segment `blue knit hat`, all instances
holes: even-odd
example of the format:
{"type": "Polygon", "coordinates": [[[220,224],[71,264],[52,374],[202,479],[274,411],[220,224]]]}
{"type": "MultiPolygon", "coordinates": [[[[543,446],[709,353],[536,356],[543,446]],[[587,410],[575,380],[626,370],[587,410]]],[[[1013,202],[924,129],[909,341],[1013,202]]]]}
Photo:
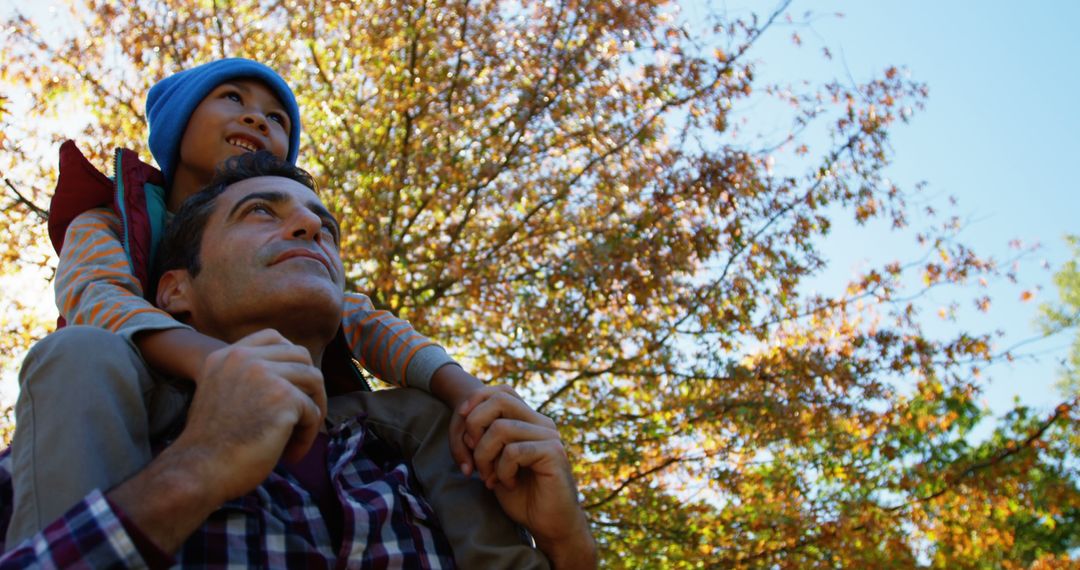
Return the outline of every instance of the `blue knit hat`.
{"type": "Polygon", "coordinates": [[[300,130],[299,108],[294,95],[286,82],[272,69],[255,61],[239,58],[229,58],[211,62],[176,73],[159,81],[149,91],[146,102],[146,110],[150,129],[149,140],[150,150],[161,169],[167,184],[171,184],[178,158],[181,141],[189,120],[195,109],[212,90],[226,81],[241,79],[254,79],[262,82],[270,89],[284,107],[291,126],[287,156],[288,163],[295,164],[298,153],[300,130]]]}

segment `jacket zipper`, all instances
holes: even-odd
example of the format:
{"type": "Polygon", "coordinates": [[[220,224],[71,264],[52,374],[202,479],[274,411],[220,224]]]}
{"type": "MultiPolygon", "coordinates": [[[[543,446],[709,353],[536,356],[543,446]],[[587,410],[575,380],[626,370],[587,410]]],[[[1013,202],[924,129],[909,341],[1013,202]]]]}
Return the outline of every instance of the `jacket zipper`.
{"type": "Polygon", "coordinates": [[[122,179],[122,166],[121,157],[122,149],[118,148],[114,152],[114,178],[113,178],[115,193],[114,201],[117,206],[121,221],[121,238],[123,247],[129,261],[129,264],[133,264],[131,257],[130,246],[128,220],[124,198],[124,187],[122,179]]]}
{"type": "Polygon", "coordinates": [[[349,364],[354,373],[361,384],[363,391],[373,392],[374,390],[367,378],[363,373],[357,363],[357,361],[350,357],[349,360],[349,364]]]}

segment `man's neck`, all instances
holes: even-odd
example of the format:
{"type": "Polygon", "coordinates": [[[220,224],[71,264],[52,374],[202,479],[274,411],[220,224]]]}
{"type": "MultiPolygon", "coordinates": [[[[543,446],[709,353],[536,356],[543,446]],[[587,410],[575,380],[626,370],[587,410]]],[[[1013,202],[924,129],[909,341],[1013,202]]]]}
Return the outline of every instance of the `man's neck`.
{"type": "Polygon", "coordinates": [[[314,366],[320,367],[327,347],[333,338],[332,334],[329,338],[325,333],[319,333],[309,330],[299,331],[268,324],[258,324],[253,326],[238,327],[226,332],[200,331],[223,340],[229,343],[234,343],[247,336],[261,330],[270,329],[276,330],[291,343],[306,348],[310,354],[314,366]]]}
{"type": "Polygon", "coordinates": [[[301,337],[282,330],[278,330],[282,335],[291,342],[297,346],[301,346],[307,349],[311,356],[312,362],[315,367],[321,367],[324,354],[329,340],[325,338],[314,339],[309,337],[301,337]]]}

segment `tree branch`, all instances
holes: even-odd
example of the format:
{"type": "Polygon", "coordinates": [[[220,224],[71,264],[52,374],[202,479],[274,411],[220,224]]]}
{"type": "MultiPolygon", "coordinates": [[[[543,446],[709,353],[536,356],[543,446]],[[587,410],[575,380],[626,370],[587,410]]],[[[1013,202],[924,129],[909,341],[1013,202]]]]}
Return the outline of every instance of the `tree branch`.
{"type": "Polygon", "coordinates": [[[40,220],[44,222],[48,220],[49,215],[48,211],[38,206],[21,194],[9,179],[5,177],[3,180],[7,187],[15,194],[17,201],[27,207],[30,211],[38,216],[40,220]]]}

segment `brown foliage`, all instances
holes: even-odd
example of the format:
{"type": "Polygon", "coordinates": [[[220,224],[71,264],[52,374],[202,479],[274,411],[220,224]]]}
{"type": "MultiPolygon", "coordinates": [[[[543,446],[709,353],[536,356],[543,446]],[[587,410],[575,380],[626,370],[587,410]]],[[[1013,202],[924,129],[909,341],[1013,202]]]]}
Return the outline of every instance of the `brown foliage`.
{"type": "Polygon", "coordinates": [[[23,196],[5,193],[3,267],[35,262],[19,254],[43,234],[30,204],[44,204],[52,166],[38,158],[61,137],[62,127],[36,128],[33,122],[86,108],[93,115],[78,135],[99,160],[118,145],[145,151],[142,101],[149,86],[168,73],[221,56],[247,56],[280,70],[298,94],[305,128],[300,159],[319,179],[346,232],[343,245],[351,285],[445,344],[478,374],[513,385],[559,424],[576,460],[583,495],[610,567],[844,567],[979,566],[979,560],[1023,557],[1052,568],[1062,549],[1020,550],[1016,517],[1039,516],[1063,525],[1076,507],[1075,440],[1060,439],[1076,425],[1069,415],[1015,417],[993,442],[970,446],[964,436],[980,418],[978,368],[993,360],[989,335],[964,333],[948,340],[923,334],[917,297],[927,289],[997,276],[997,266],[957,241],[954,219],[919,233],[928,260],[871,269],[835,296],[805,295],[803,284],[827,264],[818,247],[837,215],[886,220],[902,233],[908,225],[910,191],[893,186],[882,174],[890,159],[889,132],[924,102],[927,89],[893,66],[860,85],[838,81],[799,90],[756,82],[751,50],[783,12],[742,18],[661,2],[344,2],[276,1],[115,3],[92,0],[77,4],[62,35],[39,29],[40,22],[20,17],[6,23],[0,70],[5,82],[35,96],[25,117],[0,116],[4,123],[3,166],[42,165],[20,175],[23,196]],[[791,132],[774,145],[756,143],[739,111],[758,98],[780,99],[795,109],[791,132]],[[810,127],[829,133],[825,143],[807,140],[810,127]],[[776,155],[787,157],[783,175],[772,172],[776,155]],[[910,275],[922,275],[922,287],[911,291],[910,275]],[[1043,487],[1026,481],[1041,468],[1043,487]]]}

